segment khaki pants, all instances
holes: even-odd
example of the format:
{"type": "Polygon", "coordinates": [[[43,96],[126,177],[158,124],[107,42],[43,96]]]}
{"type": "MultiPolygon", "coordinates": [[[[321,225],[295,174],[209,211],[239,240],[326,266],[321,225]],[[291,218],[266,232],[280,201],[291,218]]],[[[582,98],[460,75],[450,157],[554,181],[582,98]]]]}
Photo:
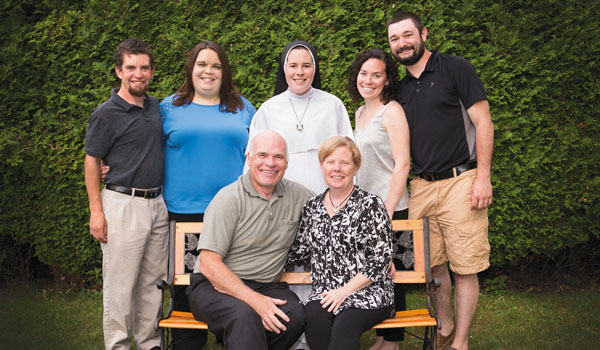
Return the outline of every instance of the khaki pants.
{"type": "Polygon", "coordinates": [[[168,249],[168,216],[162,195],[152,199],[131,196],[105,189],[102,193],[102,204],[108,227],[106,244],[101,244],[103,255],[103,324],[105,349],[130,349],[132,337],[134,337],[139,349],[149,349],[160,344],[160,334],[154,330],[154,325],[161,300],[161,292],[156,286],[157,280],[166,278],[168,249]]]}
{"type": "Polygon", "coordinates": [[[488,222],[487,209],[471,209],[471,188],[476,176],[476,169],[472,169],[453,178],[430,182],[417,177],[410,181],[409,219],[417,219],[425,216],[429,217],[431,267],[439,266],[448,262],[452,271],[464,275],[475,274],[488,268],[490,248],[488,237],[488,222]]]}

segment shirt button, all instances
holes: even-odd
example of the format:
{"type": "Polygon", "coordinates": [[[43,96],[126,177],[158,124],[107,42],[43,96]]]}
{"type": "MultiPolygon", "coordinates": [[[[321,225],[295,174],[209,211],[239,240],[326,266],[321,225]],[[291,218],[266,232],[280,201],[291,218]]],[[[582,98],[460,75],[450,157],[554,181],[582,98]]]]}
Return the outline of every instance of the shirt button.
{"type": "Polygon", "coordinates": [[[420,92],[420,89],[416,89],[416,92],[420,92]]]}

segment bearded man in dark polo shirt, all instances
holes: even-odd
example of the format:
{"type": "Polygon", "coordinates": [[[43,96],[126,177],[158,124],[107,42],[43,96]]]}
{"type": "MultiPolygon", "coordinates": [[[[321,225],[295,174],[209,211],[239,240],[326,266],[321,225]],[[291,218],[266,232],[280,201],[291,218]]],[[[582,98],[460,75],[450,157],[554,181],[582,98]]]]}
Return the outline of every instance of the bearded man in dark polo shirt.
{"type": "Polygon", "coordinates": [[[110,98],[95,109],[90,115],[86,137],[85,179],[90,208],[90,234],[100,242],[103,254],[103,324],[105,349],[130,349],[133,335],[139,349],[151,349],[160,347],[160,335],[154,328],[154,323],[161,300],[161,292],[156,287],[157,280],[166,278],[168,238],[168,216],[162,195],[163,170],[162,133],[159,104],[155,98],[147,95],[146,91],[154,72],[154,62],[152,50],[148,44],[135,38],[123,41],[117,48],[115,55],[115,72],[121,81],[120,88],[114,89],[110,98]],[[101,159],[111,168],[105,176],[105,189],[100,191],[101,175],[100,168],[101,159]]]}
{"type": "Polygon", "coordinates": [[[442,327],[438,334],[438,349],[468,349],[468,333],[478,303],[479,287],[477,273],[489,267],[489,253],[487,208],[492,204],[492,190],[490,175],[494,131],[485,90],[472,65],[464,58],[427,50],[425,44],[428,32],[418,16],[409,12],[399,12],[391,18],[387,26],[387,33],[391,51],[398,61],[406,66],[408,75],[399,83],[397,98],[403,107],[409,124],[411,154],[414,177],[410,184],[409,218],[418,218],[425,216],[430,217],[431,263],[433,275],[441,280],[438,311],[442,327]],[[455,321],[451,318],[451,282],[448,269],[448,262],[455,281],[455,321]]]}

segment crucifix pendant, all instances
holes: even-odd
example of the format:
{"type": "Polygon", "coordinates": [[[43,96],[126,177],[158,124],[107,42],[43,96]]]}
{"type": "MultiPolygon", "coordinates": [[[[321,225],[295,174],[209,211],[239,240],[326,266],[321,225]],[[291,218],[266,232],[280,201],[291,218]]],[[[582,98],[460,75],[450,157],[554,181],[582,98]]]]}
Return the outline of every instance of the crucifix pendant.
{"type": "Polygon", "coordinates": [[[297,131],[299,132],[303,132],[303,124],[300,122],[298,122],[297,127],[297,131]]]}

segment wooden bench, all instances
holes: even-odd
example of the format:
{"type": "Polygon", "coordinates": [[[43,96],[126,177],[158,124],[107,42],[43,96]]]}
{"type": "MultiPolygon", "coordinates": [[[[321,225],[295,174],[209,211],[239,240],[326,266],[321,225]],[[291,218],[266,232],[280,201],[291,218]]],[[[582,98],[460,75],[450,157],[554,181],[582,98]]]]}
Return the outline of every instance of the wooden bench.
{"type": "MultiPolygon", "coordinates": [[[[437,301],[436,296],[436,290],[440,283],[432,278],[429,262],[429,235],[427,218],[415,220],[392,220],[392,226],[394,231],[413,231],[413,236],[415,261],[413,270],[395,272],[394,283],[407,284],[425,284],[427,308],[423,309],[409,310],[396,312],[395,316],[376,325],[374,329],[413,327],[425,327],[423,339],[423,349],[436,349],[435,327],[439,327],[440,323],[436,316],[437,301]]],[[[195,320],[190,312],[185,312],[173,310],[173,286],[190,285],[190,274],[185,272],[184,260],[185,252],[185,233],[192,233],[197,234],[201,232],[203,223],[199,222],[180,222],[170,221],[170,249],[167,281],[157,281],[158,288],[164,291],[166,287],[171,287],[171,298],[169,308],[165,316],[161,307],[156,323],[156,328],[161,330],[161,349],[169,348],[170,329],[174,328],[197,329],[208,329],[206,323],[195,320]]],[[[280,279],[290,284],[311,284],[310,272],[284,272],[280,279]]]]}

